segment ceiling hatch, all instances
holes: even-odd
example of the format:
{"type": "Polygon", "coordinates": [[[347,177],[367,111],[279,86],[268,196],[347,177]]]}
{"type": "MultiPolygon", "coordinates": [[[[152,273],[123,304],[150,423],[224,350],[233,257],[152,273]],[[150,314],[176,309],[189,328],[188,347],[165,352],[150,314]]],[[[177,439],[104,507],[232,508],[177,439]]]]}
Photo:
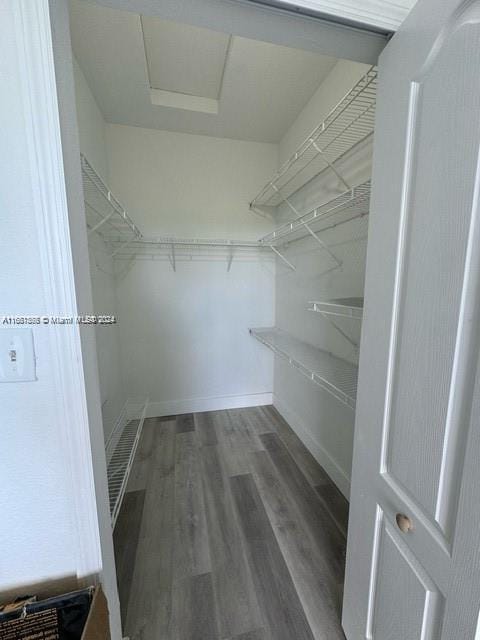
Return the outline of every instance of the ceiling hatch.
{"type": "Polygon", "coordinates": [[[158,18],[142,16],[141,20],[149,80],[151,102],[155,105],[214,114],[218,113],[224,74],[230,46],[231,35],[193,26],[166,21],[158,18]]]}

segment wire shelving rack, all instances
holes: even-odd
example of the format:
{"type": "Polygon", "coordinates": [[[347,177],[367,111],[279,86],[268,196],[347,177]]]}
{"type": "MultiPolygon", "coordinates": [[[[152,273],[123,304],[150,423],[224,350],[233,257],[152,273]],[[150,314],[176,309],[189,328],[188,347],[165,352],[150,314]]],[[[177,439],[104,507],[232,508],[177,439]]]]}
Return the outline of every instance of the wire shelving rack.
{"type": "Polygon", "coordinates": [[[310,301],[308,310],[310,311],[319,313],[324,316],[336,316],[362,320],[363,314],[363,298],[357,297],[351,298],[341,298],[323,301],[310,301]]]}
{"type": "Polygon", "coordinates": [[[114,433],[110,435],[106,453],[108,462],[107,471],[110,511],[112,526],[114,528],[122,503],[135,455],[141,435],[145,418],[148,401],[143,399],[129,401],[129,417],[120,423],[114,433]]]}
{"type": "Polygon", "coordinates": [[[122,205],[85,157],[81,154],[81,162],[87,227],[89,235],[96,233],[101,236],[107,247],[110,257],[120,260],[146,259],[169,261],[174,271],[178,262],[206,260],[224,262],[229,272],[233,261],[245,261],[258,258],[269,248],[257,240],[248,240],[205,238],[187,238],[166,236],[158,237],[145,237],[122,205]]]}
{"type": "Polygon", "coordinates": [[[374,126],[377,80],[377,69],[373,66],[340,101],[299,147],[295,153],[282,166],[275,175],[252,201],[250,206],[252,210],[263,215],[268,214],[268,210],[276,207],[284,201],[295,210],[291,204],[289,198],[315,176],[327,169],[332,170],[347,188],[351,187],[334,165],[357,145],[363,141],[373,133],[374,126]]]}
{"type": "Polygon", "coordinates": [[[169,262],[175,272],[178,262],[205,261],[216,261],[225,263],[229,272],[233,261],[246,261],[259,258],[260,254],[266,254],[268,248],[258,241],[249,241],[201,238],[181,238],[171,237],[143,238],[137,241],[133,241],[123,246],[121,240],[112,240],[111,245],[117,259],[157,260],[169,262]]]}
{"type": "Polygon", "coordinates": [[[114,237],[125,243],[142,238],[142,234],[123,206],[113,194],[99,175],[93,168],[84,155],[81,155],[81,163],[86,219],[89,234],[98,233],[107,243],[114,237]]]}
{"type": "Polygon", "coordinates": [[[351,408],[355,409],[358,369],[354,364],[337,357],[326,351],[304,342],[275,327],[268,328],[249,328],[250,334],[294,367],[302,374],[331,394],[337,399],[351,408]]]}
{"type": "Polygon", "coordinates": [[[369,180],[348,190],[329,201],[313,209],[290,222],[285,223],[260,239],[260,243],[270,246],[276,246],[303,238],[309,234],[313,236],[318,241],[316,234],[322,230],[324,222],[328,228],[333,221],[335,225],[369,214],[371,184],[369,180]]]}

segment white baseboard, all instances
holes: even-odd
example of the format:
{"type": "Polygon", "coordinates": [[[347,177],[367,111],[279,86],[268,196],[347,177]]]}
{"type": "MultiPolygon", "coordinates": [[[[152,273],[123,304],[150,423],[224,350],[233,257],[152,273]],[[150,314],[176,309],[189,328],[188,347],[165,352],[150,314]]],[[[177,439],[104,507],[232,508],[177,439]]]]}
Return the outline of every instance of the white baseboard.
{"type": "Polygon", "coordinates": [[[345,472],[331,456],[318,442],[314,440],[302,419],[275,395],[273,395],[273,405],[295,432],[309,451],[317,461],[324,469],[346,498],[349,500],[350,490],[350,478],[345,472]]]}
{"type": "Polygon", "coordinates": [[[188,413],[210,411],[268,405],[271,405],[273,401],[273,396],[272,392],[244,395],[239,395],[198,398],[185,399],[181,400],[149,402],[147,409],[146,417],[159,417],[169,415],[178,415],[188,413]]]}

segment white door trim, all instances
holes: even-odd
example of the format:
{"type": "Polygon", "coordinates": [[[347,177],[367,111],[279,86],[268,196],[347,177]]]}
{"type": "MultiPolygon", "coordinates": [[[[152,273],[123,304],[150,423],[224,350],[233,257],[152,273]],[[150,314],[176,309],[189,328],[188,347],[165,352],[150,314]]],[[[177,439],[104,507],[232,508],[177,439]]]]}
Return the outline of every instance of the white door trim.
{"type": "MultiPolygon", "coordinates": [[[[73,248],[82,238],[71,238],[70,228],[78,216],[77,207],[73,207],[74,221],[70,217],[68,198],[73,189],[83,205],[78,155],[78,175],[65,173],[64,160],[77,153],[68,134],[64,142],[69,148],[62,147],[62,139],[66,126],[72,134],[76,132],[74,97],[69,95],[62,124],[58,73],[74,77],[70,58],[65,56],[70,49],[66,0],[14,0],[15,33],[21,74],[22,95],[33,199],[43,279],[49,286],[44,290],[45,306],[52,314],[74,316],[91,308],[91,291],[83,292],[84,283],[89,282],[88,259],[74,262],[73,248]],[[79,310],[79,296],[86,309],[79,310]]],[[[103,447],[103,435],[96,432],[101,428],[101,411],[95,355],[92,344],[81,335],[81,326],[75,323],[60,328],[44,327],[49,332],[50,352],[55,365],[54,383],[58,392],[57,417],[68,486],[76,535],[74,554],[77,577],[80,583],[102,582],[108,600],[112,640],[121,640],[120,610],[116,582],[104,452],[97,447],[103,447]]],[[[84,241],[86,247],[86,228],[84,241]]]]}
{"type": "Polygon", "coordinates": [[[408,14],[411,7],[415,4],[415,0],[364,0],[360,2],[356,0],[294,0],[262,0],[261,4],[269,4],[284,7],[288,9],[322,16],[326,19],[351,22],[359,26],[388,31],[396,31],[408,14]]]}
{"type": "MultiPolygon", "coordinates": [[[[44,278],[50,285],[45,291],[45,307],[56,314],[69,316],[77,314],[77,308],[65,183],[49,7],[48,0],[16,0],[15,7],[16,39],[22,77],[25,125],[29,148],[29,157],[35,213],[44,278]]],[[[102,568],[102,562],[88,417],[79,326],[75,324],[60,330],[50,327],[51,352],[56,364],[55,384],[62,399],[57,408],[59,425],[63,425],[62,435],[65,452],[65,466],[70,482],[69,492],[72,497],[77,535],[76,555],[77,575],[80,579],[98,575],[102,568]]]]}

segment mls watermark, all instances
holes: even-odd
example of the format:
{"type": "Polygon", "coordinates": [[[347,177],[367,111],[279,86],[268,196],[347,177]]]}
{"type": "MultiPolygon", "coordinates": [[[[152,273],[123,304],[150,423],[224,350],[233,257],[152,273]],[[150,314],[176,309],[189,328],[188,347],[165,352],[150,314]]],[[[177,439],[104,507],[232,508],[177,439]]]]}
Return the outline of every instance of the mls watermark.
{"type": "Polygon", "coordinates": [[[13,326],[24,325],[73,325],[77,324],[86,325],[111,325],[116,324],[116,317],[112,315],[87,315],[68,316],[56,315],[43,315],[39,316],[19,315],[10,315],[0,316],[0,323],[3,325],[13,326]]]}

